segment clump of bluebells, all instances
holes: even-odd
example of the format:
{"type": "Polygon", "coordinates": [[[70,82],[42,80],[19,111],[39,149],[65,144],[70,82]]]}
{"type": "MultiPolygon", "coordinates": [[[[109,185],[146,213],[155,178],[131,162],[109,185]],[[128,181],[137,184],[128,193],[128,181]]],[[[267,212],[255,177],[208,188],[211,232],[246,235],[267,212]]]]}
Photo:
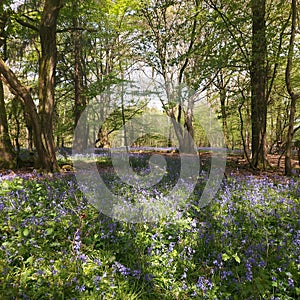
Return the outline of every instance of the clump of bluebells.
{"type": "Polygon", "coordinates": [[[239,177],[229,176],[223,183],[214,200],[207,207],[199,209],[192,198],[188,210],[179,213],[178,217],[166,218],[157,223],[133,224],[115,221],[103,215],[87,202],[77,187],[75,179],[71,176],[60,176],[52,178],[40,178],[36,176],[29,179],[17,177],[12,180],[0,180],[0,217],[1,223],[0,250],[0,295],[6,299],[296,299],[300,297],[300,212],[299,189],[300,183],[298,179],[239,177]]]}

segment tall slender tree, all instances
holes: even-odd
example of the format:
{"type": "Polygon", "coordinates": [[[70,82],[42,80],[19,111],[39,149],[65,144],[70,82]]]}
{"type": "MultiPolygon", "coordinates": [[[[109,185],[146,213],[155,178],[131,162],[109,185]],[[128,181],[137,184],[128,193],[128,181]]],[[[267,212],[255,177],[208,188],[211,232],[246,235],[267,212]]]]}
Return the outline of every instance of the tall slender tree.
{"type": "Polygon", "coordinates": [[[189,95],[183,95],[182,84],[187,84],[186,75],[190,70],[191,57],[196,48],[201,52],[205,37],[201,30],[205,28],[201,21],[201,0],[181,1],[166,1],[156,0],[142,3],[141,10],[142,21],[141,23],[142,33],[140,51],[141,59],[149,66],[151,66],[162,80],[165,97],[161,97],[161,102],[166,114],[171,118],[181,151],[190,152],[194,152],[193,141],[193,119],[194,99],[189,95]],[[177,124],[183,124],[184,129],[177,124]]]}
{"type": "Polygon", "coordinates": [[[300,97],[300,93],[297,93],[293,84],[292,85],[292,80],[291,75],[293,67],[293,61],[295,42],[297,19],[297,0],[292,0],[291,7],[292,20],[291,27],[290,40],[289,44],[288,53],[287,63],[285,75],[286,86],[288,93],[290,97],[290,106],[289,115],[288,128],[286,145],[285,166],[285,175],[292,176],[292,165],[291,161],[292,151],[292,145],[294,133],[294,129],[296,110],[296,102],[300,97]]]}
{"type": "Polygon", "coordinates": [[[39,28],[39,32],[41,47],[41,54],[39,62],[39,112],[42,135],[43,138],[48,159],[48,164],[47,169],[54,170],[58,169],[55,153],[55,146],[53,134],[53,116],[55,104],[55,74],[57,59],[56,32],[58,16],[63,4],[63,0],[47,0],[45,3],[39,28]]]}
{"type": "Polygon", "coordinates": [[[252,50],[250,74],[251,76],[251,111],[252,133],[252,163],[254,167],[261,167],[265,168],[266,164],[266,128],[267,110],[266,87],[266,57],[267,53],[266,30],[265,16],[266,6],[266,0],[251,0],[252,22],[252,50]]]}

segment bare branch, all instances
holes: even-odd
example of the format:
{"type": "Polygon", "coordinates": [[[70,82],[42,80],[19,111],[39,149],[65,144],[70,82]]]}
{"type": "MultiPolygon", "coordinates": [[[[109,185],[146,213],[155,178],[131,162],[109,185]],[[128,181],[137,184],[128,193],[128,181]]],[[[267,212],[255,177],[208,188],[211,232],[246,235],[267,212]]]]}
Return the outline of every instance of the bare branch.
{"type": "Polygon", "coordinates": [[[40,31],[37,29],[39,28],[34,25],[19,18],[15,18],[16,22],[23,26],[33,30],[37,32],[40,31]]]}

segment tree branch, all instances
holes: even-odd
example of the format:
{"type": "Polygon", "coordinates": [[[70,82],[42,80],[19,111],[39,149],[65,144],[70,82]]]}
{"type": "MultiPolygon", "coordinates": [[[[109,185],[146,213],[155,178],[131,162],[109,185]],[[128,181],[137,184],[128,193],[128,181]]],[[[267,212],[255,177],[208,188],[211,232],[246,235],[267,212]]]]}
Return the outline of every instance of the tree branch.
{"type": "Polygon", "coordinates": [[[16,22],[23,26],[33,30],[37,32],[39,31],[38,27],[37,27],[34,25],[21,19],[17,18],[15,18],[16,22]]]}
{"type": "Polygon", "coordinates": [[[93,33],[98,32],[98,30],[93,28],[76,27],[75,27],[67,27],[69,28],[60,29],[55,32],[58,33],[62,33],[69,32],[78,31],[82,31],[95,32],[93,33]]]}

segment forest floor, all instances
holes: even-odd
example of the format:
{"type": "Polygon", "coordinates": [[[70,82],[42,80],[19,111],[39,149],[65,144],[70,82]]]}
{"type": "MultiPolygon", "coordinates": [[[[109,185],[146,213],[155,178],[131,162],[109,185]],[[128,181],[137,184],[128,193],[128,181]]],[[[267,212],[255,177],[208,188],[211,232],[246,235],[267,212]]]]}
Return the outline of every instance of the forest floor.
{"type": "MultiPolygon", "coordinates": [[[[251,175],[255,177],[267,176],[271,178],[285,175],[284,174],[284,156],[280,157],[280,155],[267,155],[268,167],[264,170],[253,170],[245,157],[241,155],[227,155],[226,163],[225,176],[236,176],[240,175],[243,176],[247,176],[251,175]]],[[[0,169],[0,179],[12,179],[17,176],[25,178],[30,178],[39,177],[43,176],[36,171],[33,167],[24,167],[14,170],[0,169]]],[[[106,164],[99,163],[98,171],[101,173],[113,172],[113,167],[106,164]]],[[[294,174],[299,176],[300,172],[300,168],[298,160],[295,156],[292,160],[292,165],[294,169],[294,174]]],[[[61,167],[66,165],[66,168],[62,169],[61,174],[70,174],[75,173],[68,168],[71,164],[67,163],[60,163],[61,167]]],[[[201,153],[200,157],[201,161],[209,165],[209,160],[211,155],[208,153],[201,153]]],[[[179,155],[175,153],[167,153],[163,155],[169,156],[178,157],[179,155]]],[[[47,177],[54,175],[43,175],[47,177]]]]}
{"type": "MultiPolygon", "coordinates": [[[[256,177],[264,176],[273,177],[283,176],[285,167],[284,156],[280,157],[280,155],[267,155],[268,167],[264,170],[254,171],[245,157],[241,156],[234,155],[234,156],[227,156],[226,175],[234,174],[232,175],[252,175],[256,177]]],[[[295,156],[292,160],[292,167],[293,165],[295,175],[299,174],[300,170],[300,166],[299,165],[298,160],[295,156]]]]}
{"type": "MultiPolygon", "coordinates": [[[[70,161],[61,161],[66,172],[44,175],[31,168],[16,170],[0,170],[0,299],[135,299],[147,300],[164,299],[253,299],[280,300],[300,299],[300,180],[298,163],[294,159],[295,177],[283,177],[284,159],[276,170],[279,155],[269,156],[268,160],[273,169],[253,173],[246,160],[240,156],[228,156],[224,177],[211,202],[202,206],[202,191],[209,179],[210,153],[200,153],[201,172],[192,193],[188,193],[189,200],[186,207],[178,205],[187,195],[184,189],[174,189],[180,178],[180,154],[168,153],[166,159],[169,171],[158,184],[152,185],[148,189],[128,184],[115,174],[110,159],[99,155],[98,168],[103,180],[112,193],[119,196],[119,202],[112,202],[110,194],[93,192],[99,178],[88,177],[88,182],[81,182],[81,190],[71,165],[70,161]],[[147,217],[160,217],[155,223],[147,217]],[[135,223],[131,220],[144,220],[135,223]]],[[[133,170],[144,170],[152,153],[133,154],[131,164],[133,170]]],[[[135,175],[125,174],[126,179],[136,179],[135,175]]],[[[87,165],[95,163],[91,160],[86,160],[87,165]]]]}

